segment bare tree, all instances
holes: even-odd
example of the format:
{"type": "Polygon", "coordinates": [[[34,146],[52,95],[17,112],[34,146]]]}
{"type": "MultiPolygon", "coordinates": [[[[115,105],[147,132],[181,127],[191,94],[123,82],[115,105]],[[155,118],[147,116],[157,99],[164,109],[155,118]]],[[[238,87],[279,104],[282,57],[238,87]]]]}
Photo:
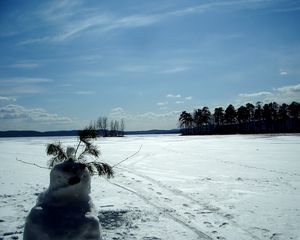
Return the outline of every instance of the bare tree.
{"type": "Polygon", "coordinates": [[[120,136],[119,122],[116,120],[114,122],[114,133],[115,135],[113,136],[120,136]]]}
{"type": "Polygon", "coordinates": [[[121,119],[120,128],[121,136],[124,136],[125,132],[124,133],[125,129],[125,124],[124,119],[121,119]]]}
{"type": "Polygon", "coordinates": [[[107,136],[107,117],[99,117],[96,122],[96,125],[99,132],[99,135],[104,137],[107,136]]]}

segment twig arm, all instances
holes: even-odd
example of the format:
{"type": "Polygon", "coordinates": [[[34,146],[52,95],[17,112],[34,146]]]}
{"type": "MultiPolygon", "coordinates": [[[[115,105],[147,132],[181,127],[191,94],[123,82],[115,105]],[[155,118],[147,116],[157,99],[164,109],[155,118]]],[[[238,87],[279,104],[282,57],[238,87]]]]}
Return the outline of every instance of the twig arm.
{"type": "Polygon", "coordinates": [[[17,158],[16,159],[16,160],[25,164],[32,165],[43,169],[47,169],[50,170],[50,168],[38,165],[39,164],[24,161],[17,158]]]}
{"type": "Polygon", "coordinates": [[[75,153],[75,157],[77,154],[77,152],[82,141],[80,139],[79,142],[76,148],[75,153]]]}
{"type": "Polygon", "coordinates": [[[138,154],[141,150],[143,145],[141,145],[138,151],[133,154],[132,155],[117,163],[112,166],[112,168],[113,168],[124,162],[129,159],[133,157],[138,154]]]}

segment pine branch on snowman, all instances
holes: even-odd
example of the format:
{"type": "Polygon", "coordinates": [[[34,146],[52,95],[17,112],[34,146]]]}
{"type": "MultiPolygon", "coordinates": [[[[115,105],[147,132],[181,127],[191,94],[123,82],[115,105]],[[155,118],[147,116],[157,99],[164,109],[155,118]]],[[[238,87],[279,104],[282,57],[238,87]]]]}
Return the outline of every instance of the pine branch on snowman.
{"type": "Polygon", "coordinates": [[[99,157],[100,153],[97,147],[92,142],[97,136],[97,130],[92,126],[90,126],[79,132],[77,148],[69,147],[65,150],[61,144],[48,144],[47,149],[47,154],[53,156],[48,163],[51,169],[50,176],[50,184],[47,190],[41,193],[38,197],[36,205],[32,208],[26,219],[23,238],[25,240],[98,240],[102,240],[100,223],[97,217],[97,213],[90,196],[91,186],[91,175],[105,176],[109,178],[114,174],[111,166],[106,163],[95,161],[88,162],[88,156],[99,157]],[[77,153],[82,150],[80,154],[77,153]]]}

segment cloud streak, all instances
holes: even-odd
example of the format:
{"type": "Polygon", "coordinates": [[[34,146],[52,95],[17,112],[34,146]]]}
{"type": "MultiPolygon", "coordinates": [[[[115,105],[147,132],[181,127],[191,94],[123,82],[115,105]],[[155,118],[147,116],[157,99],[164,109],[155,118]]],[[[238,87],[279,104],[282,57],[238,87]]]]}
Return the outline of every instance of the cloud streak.
{"type": "Polygon", "coordinates": [[[159,72],[161,73],[164,74],[172,74],[184,72],[188,71],[190,68],[188,67],[177,67],[169,69],[159,72]]]}
{"type": "Polygon", "coordinates": [[[177,95],[171,94],[167,94],[166,97],[169,98],[181,98],[181,94],[175,94],[177,95]]]}
{"type": "Polygon", "coordinates": [[[300,84],[297,84],[293,85],[288,85],[277,88],[275,88],[271,91],[265,91],[250,93],[243,93],[239,94],[239,97],[238,102],[244,102],[246,101],[255,102],[259,101],[266,102],[276,101],[280,103],[284,103],[282,102],[288,103],[294,101],[300,101],[300,84]]]}
{"type": "Polygon", "coordinates": [[[124,119],[125,121],[127,131],[128,130],[134,130],[139,129],[143,130],[156,129],[166,129],[175,128],[177,127],[178,117],[180,113],[180,111],[172,111],[164,113],[147,112],[134,114],[130,114],[126,112],[123,108],[119,107],[111,110],[109,117],[111,119],[124,119]]]}
{"type": "Polygon", "coordinates": [[[73,120],[67,117],[59,116],[59,115],[46,112],[44,109],[37,108],[33,108],[29,109],[19,105],[10,104],[0,108],[0,121],[2,126],[2,130],[8,130],[10,125],[14,131],[17,125],[21,129],[34,130],[38,130],[43,129],[43,127],[55,126],[55,127],[59,126],[63,128],[73,126],[76,124],[73,120]]]}
{"type": "Polygon", "coordinates": [[[239,97],[246,98],[250,98],[261,97],[273,95],[271,92],[263,91],[262,92],[248,93],[243,93],[239,94],[239,97]]]}
{"type": "Polygon", "coordinates": [[[289,74],[288,73],[287,71],[286,71],[280,71],[280,75],[284,76],[289,74]]]}
{"type": "Polygon", "coordinates": [[[0,101],[14,101],[12,102],[16,101],[16,98],[15,97],[7,96],[0,96],[0,101]]]}
{"type": "Polygon", "coordinates": [[[13,64],[6,66],[10,68],[23,69],[35,69],[39,67],[40,67],[40,65],[36,63],[15,63],[17,64],[13,64]]]}
{"type": "Polygon", "coordinates": [[[20,77],[15,77],[13,78],[4,78],[0,79],[0,94],[6,95],[9,94],[35,94],[43,92],[47,91],[45,90],[47,89],[42,86],[46,84],[53,82],[53,80],[48,78],[40,78],[20,77]]]}
{"type": "Polygon", "coordinates": [[[284,93],[288,94],[289,93],[296,93],[300,94],[300,84],[295,84],[297,85],[290,85],[281,87],[276,89],[276,91],[281,92],[279,93],[284,93]]]}
{"type": "Polygon", "coordinates": [[[24,40],[19,43],[21,45],[48,42],[63,42],[75,38],[88,31],[95,31],[98,33],[104,33],[115,30],[122,29],[138,28],[152,25],[172,17],[181,17],[193,14],[201,14],[211,10],[232,7],[239,9],[244,8],[251,8],[251,6],[259,7],[266,3],[258,0],[230,1],[217,1],[184,8],[173,11],[167,11],[148,14],[133,14],[125,16],[118,16],[113,14],[101,13],[101,9],[88,9],[83,7],[80,1],[67,1],[56,2],[50,5],[46,4],[45,8],[41,10],[38,14],[43,20],[56,29],[53,34],[24,40]]]}
{"type": "Polygon", "coordinates": [[[18,84],[30,84],[43,83],[47,83],[52,82],[52,80],[48,78],[39,78],[21,77],[15,77],[11,78],[4,78],[0,79],[0,85],[1,83],[18,84]]]}
{"type": "Polygon", "coordinates": [[[164,106],[168,105],[168,102],[158,102],[157,105],[160,106],[164,106]]]}
{"type": "Polygon", "coordinates": [[[76,91],[75,94],[80,95],[92,95],[96,92],[92,91],[76,91]]]}

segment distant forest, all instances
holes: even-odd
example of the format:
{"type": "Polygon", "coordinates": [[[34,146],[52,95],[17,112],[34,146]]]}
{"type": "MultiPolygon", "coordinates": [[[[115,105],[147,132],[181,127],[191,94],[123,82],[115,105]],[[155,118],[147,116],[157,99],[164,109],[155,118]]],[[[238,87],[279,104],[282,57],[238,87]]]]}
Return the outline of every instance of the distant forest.
{"type": "Polygon", "coordinates": [[[289,105],[284,103],[281,105],[275,102],[263,104],[259,102],[255,105],[249,103],[236,109],[231,103],[225,110],[221,107],[215,108],[213,115],[210,111],[208,107],[204,107],[201,109],[197,109],[191,113],[184,111],[181,114],[179,118],[179,126],[183,135],[215,134],[254,133],[296,133],[300,132],[300,104],[297,102],[293,102],[289,105]]]}

